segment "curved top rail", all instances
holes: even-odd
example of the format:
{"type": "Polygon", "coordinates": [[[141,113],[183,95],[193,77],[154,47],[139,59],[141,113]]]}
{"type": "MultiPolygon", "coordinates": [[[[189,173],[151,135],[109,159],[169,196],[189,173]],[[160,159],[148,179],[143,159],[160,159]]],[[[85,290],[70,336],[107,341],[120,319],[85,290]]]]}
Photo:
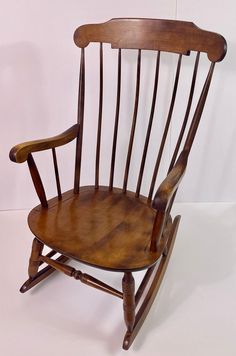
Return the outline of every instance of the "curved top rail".
{"type": "Polygon", "coordinates": [[[101,42],[110,43],[113,48],[140,49],[165,51],[188,55],[191,50],[199,52],[203,52],[207,53],[209,60],[213,62],[217,62],[222,60],[226,54],[227,46],[224,37],[216,33],[203,30],[197,27],[194,23],[190,22],[173,20],[151,19],[140,18],[116,18],[104,23],[96,24],[88,24],[78,27],[74,34],[74,38],[75,44],[79,47],[84,48],[91,42],[101,42]]]}

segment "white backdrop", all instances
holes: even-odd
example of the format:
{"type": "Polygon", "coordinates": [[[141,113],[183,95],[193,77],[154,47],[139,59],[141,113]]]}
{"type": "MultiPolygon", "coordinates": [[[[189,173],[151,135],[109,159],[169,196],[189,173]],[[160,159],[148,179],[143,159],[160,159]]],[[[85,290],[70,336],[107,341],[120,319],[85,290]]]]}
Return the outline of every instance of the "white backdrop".
{"type": "MultiPolygon", "coordinates": [[[[220,1],[206,0],[193,1],[189,0],[151,0],[147,2],[137,0],[113,2],[106,0],[94,1],[62,0],[40,1],[18,0],[0,1],[1,8],[0,19],[0,118],[1,125],[0,136],[0,165],[1,169],[0,182],[0,210],[29,208],[38,202],[25,164],[17,165],[9,161],[8,154],[11,147],[17,143],[35,138],[42,138],[61,132],[76,122],[76,114],[79,52],[72,39],[74,31],[80,24],[105,21],[113,17],[144,17],[178,19],[192,21],[202,28],[221,33],[228,41],[228,53],[223,63],[217,65],[208,101],[192,153],[189,168],[178,196],[178,201],[235,201],[236,195],[235,183],[236,173],[235,159],[236,155],[235,95],[236,71],[236,6],[233,0],[220,1]]],[[[65,189],[70,188],[73,182],[74,148],[72,143],[59,155],[67,165],[62,175],[65,189]]],[[[39,157],[43,176],[48,176],[47,168],[39,157]]]]}

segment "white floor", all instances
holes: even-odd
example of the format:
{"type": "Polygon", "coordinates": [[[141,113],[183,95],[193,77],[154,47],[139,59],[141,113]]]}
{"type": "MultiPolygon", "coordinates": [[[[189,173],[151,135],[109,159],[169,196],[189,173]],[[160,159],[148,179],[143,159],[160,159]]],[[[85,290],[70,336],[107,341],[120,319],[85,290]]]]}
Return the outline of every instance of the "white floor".
{"type": "MultiPolygon", "coordinates": [[[[171,260],[162,286],[151,311],[134,343],[128,352],[120,349],[125,331],[122,312],[122,301],[86,286],[64,275],[56,274],[41,284],[25,294],[20,294],[17,290],[27,277],[27,263],[31,247],[31,234],[26,224],[27,211],[14,211],[0,212],[1,240],[1,263],[0,280],[1,284],[0,317],[0,356],[50,356],[54,354],[58,356],[122,355],[189,356],[236,356],[236,204],[177,204],[173,210],[182,215],[179,231],[171,260]]],[[[93,275],[120,288],[121,275],[95,270],[93,275]]],[[[88,267],[77,265],[83,271],[92,272],[88,267]]],[[[140,280],[142,274],[138,273],[136,278],[140,280]]]]}

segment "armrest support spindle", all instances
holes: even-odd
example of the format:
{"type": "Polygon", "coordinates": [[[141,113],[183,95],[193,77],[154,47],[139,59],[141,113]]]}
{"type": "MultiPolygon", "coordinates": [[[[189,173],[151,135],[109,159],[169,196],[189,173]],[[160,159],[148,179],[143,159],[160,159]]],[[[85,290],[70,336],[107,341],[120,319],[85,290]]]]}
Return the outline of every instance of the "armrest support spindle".
{"type": "Polygon", "coordinates": [[[172,169],[164,180],[160,185],[156,193],[152,204],[153,208],[157,211],[154,223],[151,240],[151,248],[150,246],[151,251],[156,251],[158,243],[160,241],[165,223],[168,208],[177,190],[182,179],[186,169],[189,151],[183,150],[180,155],[176,163],[172,169]]]}

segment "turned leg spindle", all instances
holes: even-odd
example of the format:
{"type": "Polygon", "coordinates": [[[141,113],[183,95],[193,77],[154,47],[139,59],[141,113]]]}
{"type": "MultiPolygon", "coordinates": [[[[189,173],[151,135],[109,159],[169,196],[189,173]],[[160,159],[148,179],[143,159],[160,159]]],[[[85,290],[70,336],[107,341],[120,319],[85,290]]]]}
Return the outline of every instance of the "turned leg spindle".
{"type": "Polygon", "coordinates": [[[124,317],[128,332],[132,332],[134,326],[135,320],[135,284],[134,279],[131,272],[125,272],[124,275],[122,282],[123,296],[123,301],[124,317]]]}
{"type": "Polygon", "coordinates": [[[40,265],[40,261],[39,256],[41,255],[44,245],[44,244],[39,241],[35,238],[34,239],[32,245],[32,250],[29,262],[29,266],[28,271],[29,277],[33,278],[37,273],[40,265]]]}

